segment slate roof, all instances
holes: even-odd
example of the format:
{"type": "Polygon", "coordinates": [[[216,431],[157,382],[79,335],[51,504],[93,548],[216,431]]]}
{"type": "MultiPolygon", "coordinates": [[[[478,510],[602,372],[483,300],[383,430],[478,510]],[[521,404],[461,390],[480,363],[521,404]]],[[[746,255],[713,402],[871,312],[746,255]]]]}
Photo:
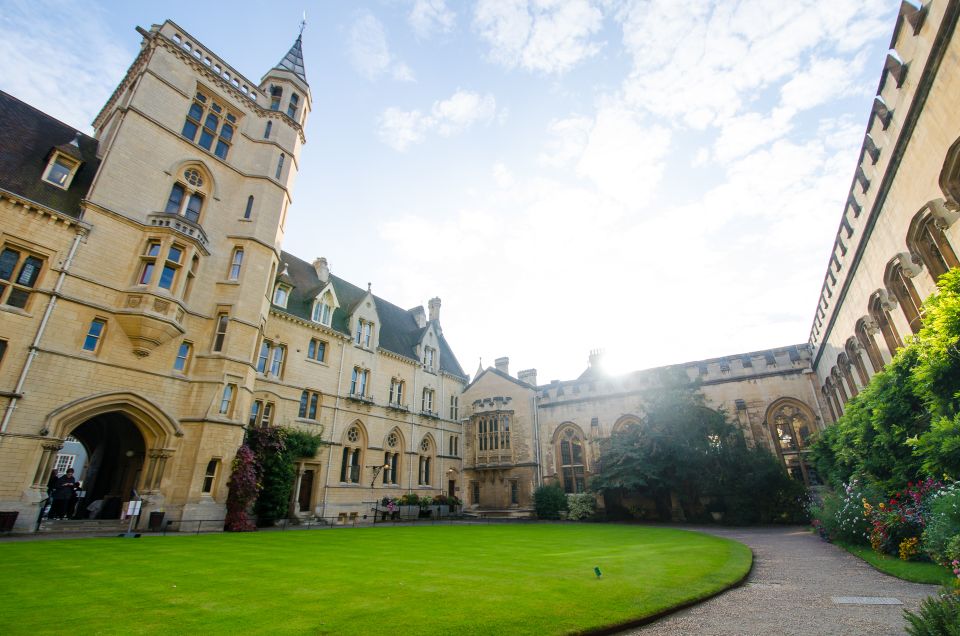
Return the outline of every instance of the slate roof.
{"type": "Polygon", "coordinates": [[[281,61],[274,68],[291,71],[305,83],[308,83],[305,74],[305,69],[302,48],[302,34],[296,40],[291,48],[281,61]]]}
{"type": "Polygon", "coordinates": [[[0,90],[0,188],[78,219],[81,215],[80,202],[87,194],[99,165],[97,154],[98,140],[81,133],[78,139],[79,149],[70,144],[78,136],[78,131],[6,93],[0,90]],[[50,154],[55,147],[83,160],[67,191],[43,180],[43,172],[46,167],[50,154]]]}
{"type": "MultiPolygon", "coordinates": [[[[379,320],[379,347],[414,361],[420,361],[415,349],[427,327],[419,327],[411,310],[406,310],[375,295],[374,300],[379,320]]],[[[312,265],[285,251],[281,253],[281,263],[286,264],[287,270],[285,281],[293,286],[285,309],[274,305],[274,309],[310,321],[313,301],[326,284],[320,281],[312,265]]],[[[346,336],[351,335],[349,317],[352,311],[366,296],[368,292],[331,273],[330,280],[340,305],[333,313],[330,327],[346,336]]],[[[441,370],[461,378],[467,377],[444,336],[440,332],[439,365],[441,370]]]]}

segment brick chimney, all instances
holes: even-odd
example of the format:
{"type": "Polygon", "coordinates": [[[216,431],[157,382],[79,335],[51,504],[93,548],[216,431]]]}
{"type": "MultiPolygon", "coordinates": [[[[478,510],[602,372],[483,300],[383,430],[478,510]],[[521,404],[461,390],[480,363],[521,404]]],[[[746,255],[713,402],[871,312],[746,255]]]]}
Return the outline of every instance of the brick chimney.
{"type": "Polygon", "coordinates": [[[522,370],[518,372],[518,379],[523,382],[524,382],[533,386],[537,385],[537,369],[528,369],[526,370],[522,370]]]}
{"type": "Polygon", "coordinates": [[[319,257],[313,262],[313,266],[316,272],[318,278],[321,282],[326,283],[329,281],[329,268],[327,260],[325,257],[319,257]]]}
{"type": "Polygon", "coordinates": [[[593,368],[599,368],[602,364],[604,353],[604,349],[595,349],[590,351],[589,358],[589,366],[593,368]]]}
{"type": "Polygon", "coordinates": [[[439,321],[439,316],[441,303],[441,299],[438,297],[434,297],[428,301],[429,321],[439,321]]]}
{"type": "Polygon", "coordinates": [[[509,375],[509,357],[502,357],[495,360],[495,367],[497,370],[509,375]]]}

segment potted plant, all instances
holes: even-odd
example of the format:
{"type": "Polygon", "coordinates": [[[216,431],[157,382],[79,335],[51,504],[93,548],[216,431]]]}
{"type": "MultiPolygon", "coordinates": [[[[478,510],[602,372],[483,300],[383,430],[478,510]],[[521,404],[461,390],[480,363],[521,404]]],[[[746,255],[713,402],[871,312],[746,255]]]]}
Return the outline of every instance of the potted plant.
{"type": "Polygon", "coordinates": [[[406,520],[415,519],[419,516],[420,510],[420,497],[414,493],[406,493],[399,498],[399,513],[401,518],[406,520]]]}
{"type": "Polygon", "coordinates": [[[431,508],[433,500],[432,496],[428,495],[424,495],[423,497],[419,498],[419,507],[420,505],[419,517],[424,518],[429,518],[432,512],[432,508],[431,508]]]}
{"type": "Polygon", "coordinates": [[[434,510],[434,516],[442,518],[442,517],[449,516],[450,511],[449,498],[445,495],[441,493],[434,496],[433,495],[431,508],[434,510]]]}

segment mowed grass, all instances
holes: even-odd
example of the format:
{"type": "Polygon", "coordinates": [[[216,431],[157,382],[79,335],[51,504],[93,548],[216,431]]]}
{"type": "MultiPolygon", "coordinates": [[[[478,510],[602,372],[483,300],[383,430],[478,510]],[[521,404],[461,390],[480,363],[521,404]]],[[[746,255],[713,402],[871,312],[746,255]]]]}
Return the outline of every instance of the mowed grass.
{"type": "Polygon", "coordinates": [[[904,561],[894,556],[878,553],[867,546],[847,544],[839,544],[847,551],[865,561],[877,570],[897,578],[917,583],[946,585],[950,583],[954,576],[948,569],[938,564],[929,562],[904,561]]]}
{"type": "Polygon", "coordinates": [[[175,634],[250,633],[291,634],[567,634],[622,623],[713,594],[739,581],[750,569],[752,556],[748,548],[731,540],[680,530],[619,525],[569,524],[504,525],[472,526],[384,527],[217,535],[12,542],[0,543],[0,629],[6,634],[69,633],[152,633],[175,634]]]}

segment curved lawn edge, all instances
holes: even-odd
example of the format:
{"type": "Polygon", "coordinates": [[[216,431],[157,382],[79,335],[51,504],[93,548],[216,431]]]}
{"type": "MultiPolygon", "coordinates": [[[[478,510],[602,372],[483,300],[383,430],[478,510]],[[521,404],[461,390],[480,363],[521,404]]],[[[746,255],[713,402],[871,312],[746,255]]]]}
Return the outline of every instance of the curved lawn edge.
{"type": "Polygon", "coordinates": [[[947,568],[931,562],[920,562],[902,561],[891,556],[878,554],[868,547],[864,546],[851,545],[838,542],[834,544],[879,572],[897,579],[914,583],[934,585],[948,585],[954,577],[947,568]]]}
{"type": "Polygon", "coordinates": [[[686,532],[723,539],[746,549],[750,556],[749,565],[740,577],[733,581],[722,585],[716,589],[704,593],[699,596],[681,602],[676,605],[660,610],[648,615],[608,625],[603,627],[589,629],[574,633],[586,636],[595,636],[618,633],[626,629],[643,626],[654,622],[685,609],[695,606],[740,586],[747,580],[752,572],[755,562],[754,553],[750,547],[738,541],[699,531],[673,528],[686,532]]]}

